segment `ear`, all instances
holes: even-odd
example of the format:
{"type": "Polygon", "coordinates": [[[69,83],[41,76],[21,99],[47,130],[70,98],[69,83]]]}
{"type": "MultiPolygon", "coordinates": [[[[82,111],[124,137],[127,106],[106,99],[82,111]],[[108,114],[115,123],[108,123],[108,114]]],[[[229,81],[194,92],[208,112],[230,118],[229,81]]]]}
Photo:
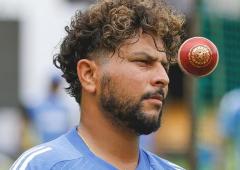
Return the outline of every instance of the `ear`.
{"type": "Polygon", "coordinates": [[[77,64],[77,72],[78,78],[81,84],[82,88],[90,93],[95,93],[96,91],[96,78],[97,72],[96,74],[97,68],[97,67],[94,61],[89,60],[85,59],[81,59],[83,60],[79,60],[77,64]]]}

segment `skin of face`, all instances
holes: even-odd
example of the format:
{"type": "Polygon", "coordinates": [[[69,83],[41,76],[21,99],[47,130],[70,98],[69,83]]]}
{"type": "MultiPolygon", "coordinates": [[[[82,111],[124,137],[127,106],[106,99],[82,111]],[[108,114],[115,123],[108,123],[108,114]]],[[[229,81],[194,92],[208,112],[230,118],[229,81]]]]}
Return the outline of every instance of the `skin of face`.
{"type": "Polygon", "coordinates": [[[129,129],[139,135],[144,134],[148,134],[157,130],[160,126],[162,112],[164,101],[168,91],[169,78],[167,73],[169,65],[164,48],[162,40],[160,39],[154,41],[153,37],[145,33],[140,33],[138,37],[125,41],[120,49],[111,56],[108,56],[108,61],[101,65],[100,69],[100,80],[97,89],[98,94],[97,95],[100,111],[119,127],[129,129]]]}

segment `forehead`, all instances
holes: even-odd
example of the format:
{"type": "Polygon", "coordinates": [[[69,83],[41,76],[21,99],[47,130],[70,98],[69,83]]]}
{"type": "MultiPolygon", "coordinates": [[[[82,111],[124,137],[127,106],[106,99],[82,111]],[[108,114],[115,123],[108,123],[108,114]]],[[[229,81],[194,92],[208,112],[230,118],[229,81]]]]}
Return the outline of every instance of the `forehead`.
{"type": "Polygon", "coordinates": [[[128,40],[123,43],[120,49],[120,56],[127,56],[133,53],[140,52],[145,52],[155,55],[153,56],[164,55],[166,56],[165,50],[163,42],[161,38],[157,38],[148,34],[144,33],[140,33],[140,35],[131,39],[128,40]]]}

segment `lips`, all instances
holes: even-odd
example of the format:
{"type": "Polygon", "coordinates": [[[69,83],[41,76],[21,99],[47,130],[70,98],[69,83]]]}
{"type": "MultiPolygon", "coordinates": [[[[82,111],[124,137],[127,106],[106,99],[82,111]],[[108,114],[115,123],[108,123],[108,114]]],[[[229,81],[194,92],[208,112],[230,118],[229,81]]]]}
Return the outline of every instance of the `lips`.
{"type": "Polygon", "coordinates": [[[153,99],[163,101],[164,100],[164,96],[159,94],[160,95],[153,95],[148,99],[153,99]]]}
{"type": "Polygon", "coordinates": [[[163,103],[164,98],[163,95],[158,94],[156,95],[152,95],[146,99],[147,103],[148,101],[149,103],[155,105],[153,106],[158,106],[158,107],[162,105],[163,103]]]}
{"type": "Polygon", "coordinates": [[[165,98],[164,91],[161,89],[158,90],[154,92],[149,92],[144,95],[141,100],[148,100],[155,103],[161,103],[163,102],[165,98]]]}

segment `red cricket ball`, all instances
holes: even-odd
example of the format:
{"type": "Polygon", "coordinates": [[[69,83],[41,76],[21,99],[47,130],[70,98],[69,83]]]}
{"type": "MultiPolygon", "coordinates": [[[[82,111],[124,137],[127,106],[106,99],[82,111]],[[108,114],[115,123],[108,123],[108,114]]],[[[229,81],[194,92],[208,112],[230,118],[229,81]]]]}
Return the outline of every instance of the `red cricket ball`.
{"type": "Polygon", "coordinates": [[[178,63],[181,69],[187,74],[192,75],[190,76],[200,77],[208,75],[214,71],[217,65],[219,60],[219,56],[217,47],[209,39],[202,37],[193,37],[191,38],[186,40],[180,47],[178,53],[178,63]]]}

